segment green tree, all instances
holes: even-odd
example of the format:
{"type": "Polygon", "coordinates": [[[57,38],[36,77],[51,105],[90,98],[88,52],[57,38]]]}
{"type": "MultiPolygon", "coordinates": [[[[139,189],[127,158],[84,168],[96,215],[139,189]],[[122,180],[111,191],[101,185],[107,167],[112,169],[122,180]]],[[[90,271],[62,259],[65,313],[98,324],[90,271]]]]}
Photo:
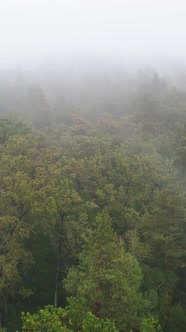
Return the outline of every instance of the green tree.
{"type": "Polygon", "coordinates": [[[7,310],[7,305],[10,298],[12,299],[29,296],[31,292],[25,284],[25,278],[33,262],[31,253],[25,245],[32,233],[33,229],[31,219],[32,221],[32,207],[34,199],[33,183],[29,175],[28,168],[29,163],[20,152],[18,146],[21,147],[21,152],[25,148],[22,144],[22,136],[16,135],[18,136],[12,136],[6,143],[6,149],[3,145],[2,154],[0,158],[0,180],[1,184],[0,193],[0,266],[0,295],[1,299],[0,308],[5,311],[7,310]],[[14,142],[16,149],[13,149],[14,142]]]}
{"type": "Polygon", "coordinates": [[[27,98],[27,106],[28,116],[32,123],[34,127],[38,129],[46,126],[49,125],[50,121],[50,107],[45,96],[43,89],[39,86],[32,86],[29,90],[27,98]]]}
{"type": "Polygon", "coordinates": [[[32,315],[29,313],[22,313],[22,331],[29,332],[60,332],[72,332],[72,330],[68,328],[67,328],[66,324],[63,324],[63,321],[66,316],[66,311],[62,308],[56,308],[52,306],[47,306],[43,309],[40,309],[38,313],[32,315]]]}
{"type": "Polygon", "coordinates": [[[138,317],[139,308],[143,306],[142,299],[139,289],[142,279],[140,268],[135,258],[125,251],[122,241],[115,235],[112,229],[111,220],[107,212],[97,215],[95,229],[92,233],[80,257],[80,263],[77,268],[71,267],[64,283],[66,290],[76,295],[79,302],[84,302],[84,311],[92,311],[96,317],[105,319],[108,318],[115,322],[120,331],[127,331],[131,328],[138,326],[139,322],[138,317]]]}
{"type": "Polygon", "coordinates": [[[30,129],[27,127],[26,126],[23,121],[19,120],[16,118],[16,114],[12,114],[12,113],[8,115],[8,116],[0,118],[0,144],[4,144],[9,137],[16,135],[22,135],[26,134],[30,132],[30,129]]]}
{"type": "Polygon", "coordinates": [[[88,332],[118,332],[116,328],[114,323],[107,319],[103,320],[96,317],[93,313],[89,312],[83,315],[81,313],[81,320],[78,325],[74,325],[76,318],[77,313],[75,309],[72,305],[65,308],[56,308],[52,305],[48,305],[38,311],[39,312],[34,314],[26,313],[22,312],[21,319],[22,317],[22,327],[21,331],[30,332],[73,332],[77,331],[88,332]]]}

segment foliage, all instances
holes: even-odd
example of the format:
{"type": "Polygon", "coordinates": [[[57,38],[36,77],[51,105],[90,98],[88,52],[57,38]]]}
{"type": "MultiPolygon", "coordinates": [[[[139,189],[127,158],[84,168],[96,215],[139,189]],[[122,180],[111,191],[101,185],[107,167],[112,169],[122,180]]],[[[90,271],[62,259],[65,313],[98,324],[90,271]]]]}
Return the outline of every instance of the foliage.
{"type": "Polygon", "coordinates": [[[40,309],[38,313],[32,315],[29,313],[22,313],[22,331],[29,332],[33,331],[34,332],[40,332],[44,331],[51,332],[70,332],[78,330],[78,331],[87,332],[93,331],[96,332],[117,332],[114,323],[108,320],[98,319],[93,313],[89,312],[87,313],[81,322],[80,327],[75,326],[73,327],[73,321],[72,323],[74,317],[73,308],[71,307],[72,312],[70,312],[64,308],[64,309],[60,307],[56,308],[50,305],[40,309]]]}
{"type": "Polygon", "coordinates": [[[162,330],[157,318],[155,317],[147,317],[142,320],[142,324],[141,324],[142,326],[140,332],[162,332],[162,330]]]}
{"type": "Polygon", "coordinates": [[[80,263],[78,267],[70,269],[65,282],[65,288],[69,291],[76,295],[79,302],[83,302],[85,311],[90,310],[99,318],[109,318],[116,322],[116,325],[122,330],[127,327],[133,326],[133,324],[137,324],[137,314],[140,306],[144,306],[140,294],[138,291],[142,277],[138,263],[130,254],[125,252],[121,239],[118,239],[112,230],[110,216],[105,212],[97,215],[95,228],[90,237],[88,242],[85,246],[80,258],[80,263]]]}
{"type": "Polygon", "coordinates": [[[49,88],[50,84],[31,86],[24,80],[14,87],[14,92],[1,84],[1,90],[8,93],[1,93],[1,114],[9,109],[19,109],[19,113],[10,114],[0,118],[0,309],[0,326],[6,326],[8,331],[19,329],[20,323],[19,312],[24,311],[36,314],[22,314],[25,329],[36,328],[40,330],[37,319],[45,325],[53,322],[53,331],[59,325],[62,330],[83,331],[115,331],[115,326],[121,331],[161,331],[170,332],[185,331],[186,288],[185,283],[186,267],[185,263],[186,243],[185,211],[186,201],[185,181],[186,149],[185,114],[186,96],[185,92],[172,87],[169,81],[161,77],[152,69],[145,69],[140,72],[138,77],[127,82],[121,73],[120,78],[90,80],[85,86],[79,81],[81,93],[77,94],[73,91],[64,92],[66,82],[61,79],[49,88]],[[49,307],[39,310],[49,303],[54,303],[56,308],[49,307]],[[61,313],[65,313],[65,317],[61,320],[61,313]],[[30,328],[25,324],[35,324],[30,328]],[[68,299],[69,293],[74,296],[68,299]],[[54,320],[48,318],[54,315],[54,320]]]}
{"type": "Polygon", "coordinates": [[[65,310],[61,308],[55,308],[52,306],[47,306],[43,309],[40,309],[38,313],[39,314],[35,314],[31,315],[30,313],[22,313],[22,323],[23,321],[22,331],[29,332],[33,331],[34,332],[40,332],[44,331],[53,332],[59,331],[60,332],[70,332],[72,331],[66,327],[68,326],[63,325],[63,319],[66,315],[65,310]]]}

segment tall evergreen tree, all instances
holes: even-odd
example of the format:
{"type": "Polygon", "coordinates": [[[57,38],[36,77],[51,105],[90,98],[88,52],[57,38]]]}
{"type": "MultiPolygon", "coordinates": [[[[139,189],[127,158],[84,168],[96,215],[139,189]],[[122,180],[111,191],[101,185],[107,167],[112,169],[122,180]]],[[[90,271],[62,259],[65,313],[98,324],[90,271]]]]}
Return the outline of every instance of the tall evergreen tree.
{"type": "Polygon", "coordinates": [[[115,322],[120,331],[129,331],[130,328],[136,328],[139,323],[138,314],[139,306],[143,304],[139,289],[142,278],[141,271],[139,265],[135,259],[131,254],[126,253],[122,242],[115,234],[112,229],[111,219],[107,213],[103,212],[96,217],[96,226],[92,233],[88,242],[85,246],[80,258],[80,262],[77,268],[73,267],[70,269],[66,279],[64,282],[66,290],[77,296],[79,303],[84,303],[84,310],[91,310],[98,318],[109,318],[115,322]]]}

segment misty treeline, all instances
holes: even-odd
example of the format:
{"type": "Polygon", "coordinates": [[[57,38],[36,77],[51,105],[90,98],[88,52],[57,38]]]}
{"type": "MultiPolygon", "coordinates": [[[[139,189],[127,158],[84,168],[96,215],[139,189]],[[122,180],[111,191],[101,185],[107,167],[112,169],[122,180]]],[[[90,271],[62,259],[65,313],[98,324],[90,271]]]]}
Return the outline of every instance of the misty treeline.
{"type": "Polygon", "coordinates": [[[170,79],[161,77],[152,68],[142,69],[131,76],[122,71],[98,72],[93,68],[82,75],[76,71],[59,72],[50,70],[35,77],[30,73],[22,75],[19,71],[2,73],[0,81],[0,218],[0,325],[10,331],[95,331],[148,332],[152,331],[175,332],[185,331],[186,321],[185,311],[186,289],[185,279],[186,269],[185,263],[186,153],[186,92],[173,86],[170,79]]]}

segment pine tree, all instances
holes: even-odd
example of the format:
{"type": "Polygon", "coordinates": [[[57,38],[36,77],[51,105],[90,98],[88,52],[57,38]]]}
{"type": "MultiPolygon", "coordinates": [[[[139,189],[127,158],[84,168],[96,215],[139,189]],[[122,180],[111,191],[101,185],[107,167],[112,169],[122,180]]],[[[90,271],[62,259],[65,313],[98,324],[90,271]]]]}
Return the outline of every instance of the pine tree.
{"type": "Polygon", "coordinates": [[[142,304],[139,289],[142,277],[139,265],[135,259],[131,254],[125,252],[122,241],[116,236],[112,229],[111,220],[107,213],[103,212],[96,217],[96,228],[92,233],[88,242],[85,246],[80,258],[80,263],[78,268],[71,268],[65,281],[65,286],[66,290],[76,295],[78,301],[84,303],[85,310],[90,310],[99,318],[108,318],[116,322],[116,327],[121,331],[127,331],[131,328],[135,328],[138,323],[138,313],[139,305],[142,304]]]}

